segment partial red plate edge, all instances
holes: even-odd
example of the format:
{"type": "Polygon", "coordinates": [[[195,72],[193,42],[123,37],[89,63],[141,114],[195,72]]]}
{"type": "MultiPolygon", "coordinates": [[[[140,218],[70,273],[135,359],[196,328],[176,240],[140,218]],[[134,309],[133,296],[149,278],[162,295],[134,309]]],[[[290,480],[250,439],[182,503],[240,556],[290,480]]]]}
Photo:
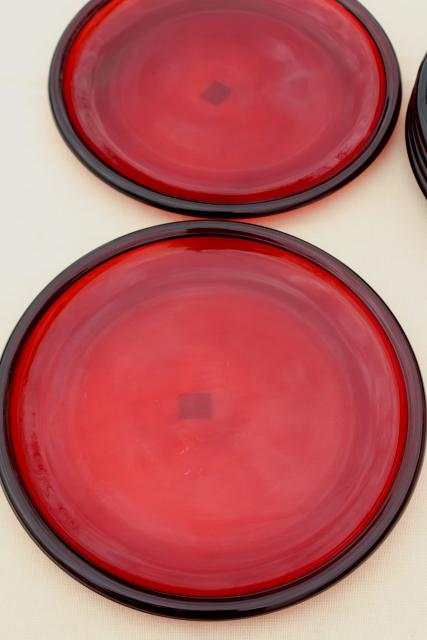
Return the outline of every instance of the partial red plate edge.
{"type": "Polygon", "coordinates": [[[427,198],[427,177],[423,154],[424,149],[422,145],[425,139],[427,145],[427,54],[421,64],[408,106],[406,117],[406,143],[409,160],[415,177],[425,197],[427,198]]]}
{"type": "Polygon", "coordinates": [[[31,537],[48,556],[71,576],[100,594],[124,605],[155,614],[189,619],[230,619],[265,613],[288,606],[312,596],[335,583],[353,570],[372,553],[388,534],[401,515],[414,489],[422,463],[424,453],[426,422],[426,400],[420,371],[414,353],[402,329],[390,310],[371,288],[351,270],[336,259],[310,244],[286,234],[259,226],[221,221],[193,221],[167,224],[136,232],[115,240],[95,250],[74,263],[53,280],[33,302],[20,320],[7,344],[0,363],[0,475],[5,493],[16,515],[31,537]],[[63,542],[41,517],[24,488],[15,465],[9,439],[8,410],[8,397],[14,364],[27,334],[49,306],[71,283],[96,266],[113,256],[140,246],[173,238],[198,235],[215,235],[242,238],[270,244],[302,256],[331,273],[352,290],[373,313],[388,337],[399,360],[404,378],[408,401],[408,436],[400,468],[387,500],[368,528],[347,548],[338,556],[315,572],[295,582],[270,591],[232,598],[197,598],[172,596],[138,588],[113,577],[92,565],[63,542]]]}

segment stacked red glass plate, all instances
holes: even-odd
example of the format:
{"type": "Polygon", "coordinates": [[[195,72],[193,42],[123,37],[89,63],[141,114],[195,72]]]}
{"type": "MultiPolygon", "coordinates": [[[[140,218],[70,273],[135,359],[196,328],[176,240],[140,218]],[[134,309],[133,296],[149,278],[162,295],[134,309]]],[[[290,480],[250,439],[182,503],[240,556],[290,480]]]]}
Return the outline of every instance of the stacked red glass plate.
{"type": "Polygon", "coordinates": [[[406,127],[407,147],[410,160],[414,173],[421,188],[427,198],[427,56],[421,66],[419,71],[408,109],[406,127]]]}

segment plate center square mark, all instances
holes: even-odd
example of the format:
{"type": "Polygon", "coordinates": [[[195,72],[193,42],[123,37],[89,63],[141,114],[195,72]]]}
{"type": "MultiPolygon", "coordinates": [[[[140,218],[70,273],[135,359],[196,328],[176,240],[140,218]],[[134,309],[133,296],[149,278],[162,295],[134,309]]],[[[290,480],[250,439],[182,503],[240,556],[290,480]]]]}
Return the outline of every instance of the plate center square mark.
{"type": "Polygon", "coordinates": [[[183,394],[178,397],[178,417],[183,420],[202,419],[208,419],[212,417],[213,409],[212,397],[210,393],[193,393],[191,394],[183,394]]]}
{"type": "Polygon", "coordinates": [[[215,106],[219,106],[229,97],[231,93],[231,89],[226,85],[218,81],[215,81],[209,85],[201,95],[204,100],[215,106]]]}

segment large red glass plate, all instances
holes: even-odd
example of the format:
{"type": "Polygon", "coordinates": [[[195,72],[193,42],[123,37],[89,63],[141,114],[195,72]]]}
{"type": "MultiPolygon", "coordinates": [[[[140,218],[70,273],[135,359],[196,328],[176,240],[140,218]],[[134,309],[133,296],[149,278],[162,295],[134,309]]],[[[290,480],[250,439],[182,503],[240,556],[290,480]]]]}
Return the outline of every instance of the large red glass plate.
{"type": "Polygon", "coordinates": [[[330,193],[362,171],[380,151],[395,125],[400,105],[400,77],[397,61],[388,39],[374,18],[355,0],[97,0],[88,4],[66,30],[53,60],[50,88],[54,116],[67,142],[85,164],[112,185],[133,196],[167,208],[198,215],[235,216],[259,215],[289,209],[330,193]]]}
{"type": "Polygon", "coordinates": [[[282,233],[248,225],[194,222],[161,226],[127,236],[101,248],[69,268],[40,295],[19,323],[4,354],[0,370],[3,428],[1,432],[0,467],[5,488],[18,515],[41,546],[63,567],[94,589],[127,604],[155,612],[191,617],[227,617],[271,610],[305,598],[344,575],[372,550],[394,523],[413,486],[423,448],[424,394],[416,362],[404,334],[386,306],[363,281],[339,262],[310,245],[282,233]]]}

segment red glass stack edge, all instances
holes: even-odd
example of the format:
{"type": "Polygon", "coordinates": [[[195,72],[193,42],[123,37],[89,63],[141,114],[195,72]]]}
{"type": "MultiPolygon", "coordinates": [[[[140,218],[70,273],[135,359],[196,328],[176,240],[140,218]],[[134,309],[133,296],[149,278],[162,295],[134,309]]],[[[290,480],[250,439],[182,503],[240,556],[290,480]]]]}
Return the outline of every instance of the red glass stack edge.
{"type": "Polygon", "coordinates": [[[168,208],[202,215],[257,215],[291,208],[331,192],[359,173],[379,152],[393,129],[400,105],[400,78],[396,58],[388,39],[373,18],[358,2],[329,0],[106,0],[91,2],[69,27],[60,43],[52,65],[51,94],[53,108],[59,127],[73,150],[97,174],[126,193],[168,208]]]}
{"type": "Polygon", "coordinates": [[[385,305],[356,275],[318,249],[283,234],[248,224],[195,222],[174,224],[138,232],[95,251],[62,274],[29,309],[9,343],[0,368],[3,425],[0,468],[5,488],[17,512],[33,536],[52,557],[80,580],[120,602],[155,612],[190,617],[231,617],[270,610],[305,598],[344,575],[374,548],[396,519],[413,486],[421,456],[424,424],[424,395],[415,359],[402,331],[385,305]]]}
{"type": "Polygon", "coordinates": [[[422,191],[427,199],[427,55],[421,65],[417,77],[408,108],[406,120],[406,138],[408,154],[414,174],[419,184],[422,191]]]}

